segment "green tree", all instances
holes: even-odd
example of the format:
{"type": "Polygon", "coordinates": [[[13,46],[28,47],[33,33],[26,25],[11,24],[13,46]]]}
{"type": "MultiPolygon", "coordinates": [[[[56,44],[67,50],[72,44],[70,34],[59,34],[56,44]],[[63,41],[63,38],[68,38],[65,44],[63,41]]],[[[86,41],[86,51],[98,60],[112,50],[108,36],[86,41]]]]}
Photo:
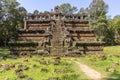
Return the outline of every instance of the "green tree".
{"type": "Polygon", "coordinates": [[[42,13],[49,13],[49,11],[45,11],[42,13]]]}
{"type": "Polygon", "coordinates": [[[97,19],[101,16],[106,16],[106,14],[108,11],[108,5],[102,0],[93,0],[90,4],[88,8],[88,12],[90,17],[90,19],[93,23],[95,20],[95,22],[99,20],[97,19]]]}
{"type": "Polygon", "coordinates": [[[0,0],[0,21],[2,17],[2,4],[0,0]]]}
{"type": "Polygon", "coordinates": [[[39,15],[39,11],[38,10],[34,10],[33,14],[37,15],[38,13],[39,15]]]}
{"type": "Polygon", "coordinates": [[[113,25],[112,26],[115,33],[115,41],[120,43],[120,15],[117,15],[117,17],[116,15],[112,21],[113,25]]]}
{"type": "Polygon", "coordinates": [[[106,43],[106,44],[110,45],[114,45],[115,43],[115,34],[113,26],[114,24],[113,25],[113,20],[111,19],[107,19],[107,23],[108,23],[106,32],[104,40],[106,43]]]}
{"type": "Polygon", "coordinates": [[[23,22],[24,24],[23,20],[27,13],[27,11],[24,7],[20,7],[19,6],[18,11],[19,16],[16,16],[17,24],[18,22],[18,27],[22,27],[20,28],[24,27],[23,22]]]}
{"type": "Polygon", "coordinates": [[[107,21],[105,17],[104,16],[100,16],[99,18],[98,16],[98,20],[95,27],[94,26],[95,33],[96,33],[98,38],[102,40],[103,39],[104,39],[107,29],[107,21]]]}
{"type": "Polygon", "coordinates": [[[78,13],[80,14],[85,13],[85,9],[84,8],[80,8],[79,12],[78,13]]]}
{"type": "Polygon", "coordinates": [[[0,20],[1,21],[0,26],[1,24],[0,31],[1,29],[0,34],[1,32],[0,39],[0,43],[1,45],[5,44],[6,45],[10,39],[12,37],[13,37],[17,36],[17,32],[16,31],[18,27],[22,26],[23,22],[22,23],[23,19],[23,18],[26,13],[24,8],[19,6],[20,4],[15,0],[1,0],[0,3],[2,3],[1,6],[2,11],[1,9],[2,14],[0,20]]]}
{"type": "Polygon", "coordinates": [[[65,4],[61,4],[60,7],[60,8],[63,14],[64,13],[71,14],[77,11],[77,7],[73,6],[72,6],[68,3],[63,3],[65,4]]]}
{"type": "Polygon", "coordinates": [[[87,9],[88,14],[90,22],[91,27],[95,30],[95,33],[97,37],[98,38],[103,41],[104,40],[105,40],[107,33],[107,31],[108,27],[107,29],[108,25],[107,27],[108,23],[107,21],[106,14],[108,9],[108,5],[102,0],[93,0],[87,9]]]}
{"type": "Polygon", "coordinates": [[[114,22],[114,27],[120,37],[120,15],[116,15],[118,16],[115,16],[113,20],[114,22]]]}

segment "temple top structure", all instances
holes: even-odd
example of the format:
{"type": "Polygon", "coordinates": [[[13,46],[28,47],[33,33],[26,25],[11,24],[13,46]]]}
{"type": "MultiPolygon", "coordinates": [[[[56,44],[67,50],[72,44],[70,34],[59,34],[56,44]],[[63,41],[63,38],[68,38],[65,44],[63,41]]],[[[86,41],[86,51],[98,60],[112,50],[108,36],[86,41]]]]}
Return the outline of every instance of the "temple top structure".
{"type": "Polygon", "coordinates": [[[53,12],[44,13],[34,14],[28,14],[24,17],[24,21],[34,21],[47,20],[58,20],[56,19],[63,20],[74,20],[72,21],[79,20],[87,20],[86,17],[87,19],[87,14],[84,13],[80,14],[68,14],[62,13],[59,6],[57,6],[55,7],[53,12]]]}
{"type": "Polygon", "coordinates": [[[57,6],[54,8],[54,12],[59,13],[61,12],[60,8],[61,7],[57,6]]]}

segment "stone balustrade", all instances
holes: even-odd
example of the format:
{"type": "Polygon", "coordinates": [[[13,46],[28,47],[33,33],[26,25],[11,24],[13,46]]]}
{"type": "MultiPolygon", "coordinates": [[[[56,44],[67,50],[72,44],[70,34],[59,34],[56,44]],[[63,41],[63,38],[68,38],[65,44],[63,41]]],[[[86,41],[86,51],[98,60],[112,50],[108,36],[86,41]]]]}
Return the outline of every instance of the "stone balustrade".
{"type": "Polygon", "coordinates": [[[24,17],[24,21],[28,21],[35,20],[33,21],[37,20],[35,21],[44,20],[49,20],[53,19],[54,20],[58,19],[65,20],[86,20],[87,16],[86,14],[70,14],[56,13],[41,13],[36,15],[32,14],[29,14],[24,17]]]}

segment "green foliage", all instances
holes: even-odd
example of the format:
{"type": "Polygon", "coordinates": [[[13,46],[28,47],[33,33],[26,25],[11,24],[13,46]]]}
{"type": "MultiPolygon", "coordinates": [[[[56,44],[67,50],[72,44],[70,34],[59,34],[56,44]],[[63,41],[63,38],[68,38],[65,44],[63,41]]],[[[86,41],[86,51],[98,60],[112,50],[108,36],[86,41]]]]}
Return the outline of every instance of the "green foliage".
{"type": "Polygon", "coordinates": [[[120,16],[119,15],[117,16],[112,19],[108,19],[107,22],[108,24],[107,27],[108,25],[107,29],[104,41],[108,44],[112,44],[112,45],[116,44],[120,44],[120,16]]]}
{"type": "MultiPolygon", "coordinates": [[[[95,33],[98,39],[99,38],[101,40],[106,42],[106,44],[112,44],[112,45],[116,43],[120,43],[120,16],[118,15],[115,16],[114,19],[107,19],[106,13],[108,12],[108,5],[102,0],[93,0],[90,4],[88,8],[84,9],[85,8],[80,8],[79,12],[78,12],[79,14],[86,13],[88,14],[91,27],[95,30],[95,33]]],[[[23,27],[23,19],[27,12],[25,8],[20,6],[20,4],[15,0],[0,0],[0,35],[0,46],[2,45],[6,46],[10,40],[12,38],[17,39],[17,31],[16,31],[19,27],[23,27]]],[[[70,6],[72,5],[68,3],[64,3],[60,5],[60,9],[62,10],[62,13],[72,14],[76,12],[78,10],[76,6],[70,6]]],[[[40,11],[36,10],[32,13],[35,14],[39,14],[39,12],[40,11]]],[[[47,11],[43,12],[46,13],[50,13],[47,11]]]]}
{"type": "Polygon", "coordinates": [[[9,49],[0,48],[0,57],[9,57],[10,53],[9,49]]]}
{"type": "Polygon", "coordinates": [[[0,45],[4,46],[2,45],[5,44],[6,45],[10,39],[12,37],[16,37],[17,35],[16,29],[19,27],[23,26],[23,17],[27,12],[25,9],[25,8],[19,6],[19,3],[15,0],[1,0],[0,3],[1,7],[0,5],[1,12],[0,10],[1,13],[0,18],[0,24],[1,28],[0,29],[0,35],[1,33],[0,38],[0,45]]]}
{"type": "Polygon", "coordinates": [[[38,44],[38,42],[34,41],[17,41],[15,42],[9,42],[9,45],[12,46],[18,46],[16,45],[20,46],[18,45],[23,46],[27,46],[25,45],[29,46],[27,45],[31,46],[29,45],[37,46],[38,44]]]}
{"type": "Polygon", "coordinates": [[[113,24],[112,25],[110,20],[106,18],[106,14],[108,11],[108,5],[102,0],[93,0],[89,6],[87,11],[88,13],[91,27],[95,30],[95,33],[97,37],[100,41],[104,41],[107,45],[113,45],[115,43],[114,40],[115,36],[114,35],[114,29],[111,27],[113,24]]]}
{"type": "Polygon", "coordinates": [[[115,43],[115,34],[113,26],[113,21],[110,19],[108,19],[107,22],[108,25],[107,26],[106,35],[105,33],[105,38],[103,39],[106,43],[108,45],[114,45],[115,43]]]}
{"type": "Polygon", "coordinates": [[[89,11],[87,7],[86,9],[82,7],[81,9],[80,7],[80,11],[79,9],[78,14],[84,14],[89,15],[89,11]]]}
{"type": "Polygon", "coordinates": [[[104,54],[98,54],[88,55],[79,59],[81,61],[86,64],[102,73],[105,79],[106,80],[106,79],[115,80],[120,79],[119,75],[117,74],[120,74],[120,59],[119,61],[120,55],[120,49],[119,51],[120,46],[113,46],[109,47],[105,47],[104,50],[104,54]],[[111,72],[108,71],[109,67],[110,68],[114,67],[113,68],[115,67],[115,71],[111,72]]]}
{"type": "Polygon", "coordinates": [[[34,10],[33,14],[37,15],[38,13],[39,15],[39,11],[38,10],[34,10]]]}
{"type": "Polygon", "coordinates": [[[102,0],[93,0],[89,6],[88,8],[88,12],[90,16],[90,20],[92,20],[97,21],[100,16],[105,16],[107,12],[108,8],[108,5],[102,0]]]}
{"type": "Polygon", "coordinates": [[[73,62],[66,58],[62,58],[59,60],[58,61],[61,62],[57,65],[54,65],[55,61],[56,63],[57,61],[54,57],[45,57],[33,56],[32,58],[28,57],[23,57],[15,59],[10,59],[2,60],[0,63],[1,64],[9,64],[7,65],[15,64],[15,68],[11,68],[10,70],[5,70],[4,68],[0,68],[0,75],[1,73],[0,79],[10,78],[8,79],[13,80],[19,80],[16,73],[15,72],[15,71],[18,67],[19,64],[26,65],[30,68],[28,70],[24,70],[20,72],[27,75],[27,77],[23,79],[21,80],[27,80],[28,78],[32,78],[34,80],[46,80],[50,78],[57,77],[59,77],[59,80],[72,80],[74,79],[79,80],[85,78],[83,79],[88,79],[84,76],[81,76],[81,75],[84,75],[76,70],[77,69],[75,65],[74,66],[73,62]],[[47,69],[47,71],[41,71],[41,69],[47,69]],[[45,64],[42,64],[39,62],[43,62],[41,61],[45,62],[45,64]],[[55,72],[55,69],[58,69],[58,72],[55,72]],[[26,59],[27,61],[27,62],[25,61],[26,59]],[[60,69],[60,73],[59,71],[60,69]],[[80,75],[78,74],[82,74],[80,75]]]}
{"type": "Polygon", "coordinates": [[[81,14],[85,12],[84,8],[80,8],[79,12],[77,12],[81,14]]]}
{"type": "Polygon", "coordinates": [[[77,7],[73,6],[72,7],[69,3],[65,3],[63,4],[62,5],[61,3],[60,8],[63,13],[72,14],[77,11],[77,7]]]}
{"type": "Polygon", "coordinates": [[[95,27],[94,26],[95,32],[96,34],[99,39],[103,40],[105,37],[107,30],[107,21],[105,16],[101,16],[97,18],[99,19],[98,20],[95,27]]]}
{"type": "Polygon", "coordinates": [[[113,25],[112,26],[115,33],[115,41],[119,41],[117,42],[120,43],[120,15],[118,15],[114,17],[113,21],[113,25]]]}

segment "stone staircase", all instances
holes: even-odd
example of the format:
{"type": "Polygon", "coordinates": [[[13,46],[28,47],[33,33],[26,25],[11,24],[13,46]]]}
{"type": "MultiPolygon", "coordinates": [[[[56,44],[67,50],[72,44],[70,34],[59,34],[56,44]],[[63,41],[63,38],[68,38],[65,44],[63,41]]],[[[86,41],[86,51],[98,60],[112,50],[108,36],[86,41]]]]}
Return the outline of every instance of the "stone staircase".
{"type": "Polygon", "coordinates": [[[58,55],[56,56],[61,55],[62,55],[63,51],[63,33],[62,29],[61,22],[60,20],[56,20],[56,23],[54,28],[53,29],[53,33],[52,37],[53,35],[52,40],[52,47],[51,54],[55,56],[58,55]]]}

